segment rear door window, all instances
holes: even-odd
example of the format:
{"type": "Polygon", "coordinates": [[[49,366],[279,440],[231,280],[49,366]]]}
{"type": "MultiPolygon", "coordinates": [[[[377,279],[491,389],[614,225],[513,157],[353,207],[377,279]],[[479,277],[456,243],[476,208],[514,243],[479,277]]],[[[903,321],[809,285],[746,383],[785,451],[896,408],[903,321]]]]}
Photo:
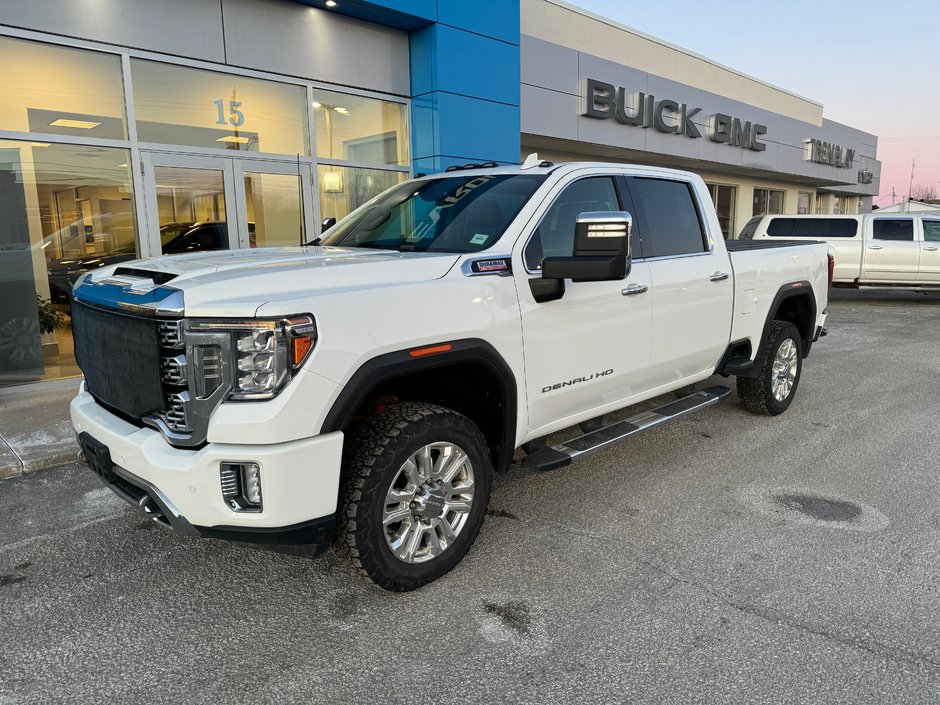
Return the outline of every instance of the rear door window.
{"type": "Polygon", "coordinates": [[[659,257],[701,253],[708,249],[702,220],[693,197],[690,184],[686,182],[662,179],[635,177],[629,180],[629,187],[639,215],[642,250],[645,257],[659,257]]]}
{"type": "Polygon", "coordinates": [[[936,242],[940,242],[940,220],[923,220],[924,239],[925,241],[936,242]]]}
{"type": "Polygon", "coordinates": [[[879,240],[898,241],[914,241],[914,236],[913,219],[875,219],[873,222],[873,239],[879,240]]]}

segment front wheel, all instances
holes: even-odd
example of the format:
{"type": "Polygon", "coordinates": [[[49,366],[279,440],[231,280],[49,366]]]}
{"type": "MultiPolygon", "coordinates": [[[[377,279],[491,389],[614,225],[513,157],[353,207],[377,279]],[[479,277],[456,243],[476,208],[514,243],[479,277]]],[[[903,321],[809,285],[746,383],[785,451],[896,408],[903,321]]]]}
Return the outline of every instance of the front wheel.
{"type": "Polygon", "coordinates": [[[743,405],[752,412],[767,415],[778,415],[786,411],[795,395],[799,382],[802,369],[802,339],[798,330],[794,324],[787,321],[774,320],[771,324],[765,345],[759,352],[756,361],[757,377],[737,377],[737,386],[738,394],[743,405]]]}
{"type": "Polygon", "coordinates": [[[489,497],[492,468],[486,441],[476,425],[465,416],[445,408],[425,403],[401,403],[371,417],[347,439],[339,511],[338,547],[375,583],[386,590],[410,591],[443,575],[456,566],[472,545],[483,523],[489,497]]]}

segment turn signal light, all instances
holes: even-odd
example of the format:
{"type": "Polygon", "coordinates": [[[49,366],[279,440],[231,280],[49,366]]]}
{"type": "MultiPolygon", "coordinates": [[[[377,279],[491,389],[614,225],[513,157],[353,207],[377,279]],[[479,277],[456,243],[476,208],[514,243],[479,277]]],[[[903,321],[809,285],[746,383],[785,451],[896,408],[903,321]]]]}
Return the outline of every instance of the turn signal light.
{"type": "Polygon", "coordinates": [[[313,347],[314,343],[313,339],[308,337],[299,337],[291,339],[292,347],[292,358],[294,367],[298,367],[302,364],[313,347]]]}

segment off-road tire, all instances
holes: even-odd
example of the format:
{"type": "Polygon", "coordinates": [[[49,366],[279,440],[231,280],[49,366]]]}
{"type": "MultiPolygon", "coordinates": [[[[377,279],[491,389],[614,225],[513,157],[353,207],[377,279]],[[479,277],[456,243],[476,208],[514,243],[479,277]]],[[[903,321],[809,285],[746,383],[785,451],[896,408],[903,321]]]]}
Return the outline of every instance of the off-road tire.
{"type": "Polygon", "coordinates": [[[456,566],[471,547],[484,521],[491,487],[492,465],[486,440],[473,421],[454,411],[433,404],[408,402],[395,405],[370,417],[346,438],[337,519],[336,548],[377,585],[389,591],[406,591],[413,590],[444,575],[456,566]],[[451,546],[434,559],[418,564],[406,563],[395,556],[386,542],[382,520],[385,498],[391,484],[407,458],[423,446],[434,442],[453,442],[468,454],[474,473],[474,497],[467,522],[451,546]]]}
{"type": "Polygon", "coordinates": [[[753,413],[774,416],[786,411],[796,394],[802,371],[802,339],[798,330],[793,323],[787,321],[773,320],[770,326],[765,344],[759,352],[755,361],[757,377],[737,377],[737,392],[743,406],[753,413]],[[796,375],[788,395],[779,402],[772,393],[773,367],[775,356],[782,343],[789,338],[796,346],[797,367],[796,375]]]}

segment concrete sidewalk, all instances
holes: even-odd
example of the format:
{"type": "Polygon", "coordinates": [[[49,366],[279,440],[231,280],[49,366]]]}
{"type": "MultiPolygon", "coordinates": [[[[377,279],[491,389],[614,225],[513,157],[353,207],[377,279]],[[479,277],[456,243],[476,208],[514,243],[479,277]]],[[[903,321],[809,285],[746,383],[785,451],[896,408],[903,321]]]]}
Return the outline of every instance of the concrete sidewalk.
{"type": "Polygon", "coordinates": [[[0,389],[0,480],[70,462],[75,459],[78,447],[69,419],[69,403],[76,394],[81,378],[38,383],[0,389]]]}

